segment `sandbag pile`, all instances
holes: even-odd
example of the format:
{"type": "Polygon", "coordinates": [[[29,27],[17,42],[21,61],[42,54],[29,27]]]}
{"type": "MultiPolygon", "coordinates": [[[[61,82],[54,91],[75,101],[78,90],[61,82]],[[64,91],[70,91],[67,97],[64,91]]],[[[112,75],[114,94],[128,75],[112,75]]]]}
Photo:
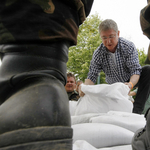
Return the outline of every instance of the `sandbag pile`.
{"type": "Polygon", "coordinates": [[[78,102],[71,101],[69,102],[70,106],[70,110],[73,132],[73,150],[128,150],[132,150],[131,146],[131,142],[134,134],[139,128],[143,128],[145,126],[146,122],[144,115],[132,114],[133,103],[129,99],[128,93],[130,89],[125,84],[121,83],[114,83],[116,84],[108,85],[104,84],[96,85],[90,86],[92,85],[82,85],[81,89],[85,94],[85,96],[81,98],[78,102]]]}

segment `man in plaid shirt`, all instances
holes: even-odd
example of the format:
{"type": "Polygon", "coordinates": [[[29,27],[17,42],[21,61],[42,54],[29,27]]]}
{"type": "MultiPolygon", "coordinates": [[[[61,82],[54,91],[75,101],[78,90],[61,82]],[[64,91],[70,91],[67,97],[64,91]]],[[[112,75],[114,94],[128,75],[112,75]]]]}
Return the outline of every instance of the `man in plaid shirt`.
{"type": "MultiPolygon", "coordinates": [[[[142,68],[139,63],[138,54],[138,53],[133,43],[123,38],[119,37],[120,31],[118,31],[117,23],[110,19],[106,19],[100,24],[99,29],[100,34],[103,43],[100,45],[94,53],[91,62],[87,79],[85,80],[85,84],[90,85],[94,85],[98,76],[98,73],[102,70],[103,70],[106,76],[106,81],[108,84],[112,84],[118,82],[122,82],[129,86],[130,89],[133,89],[134,86],[138,86],[138,90],[134,105],[133,112],[136,113],[141,114],[143,110],[146,101],[149,95],[150,87],[150,66],[145,66],[142,68]]],[[[82,96],[85,94],[81,92],[80,91],[80,95],[82,96]]]]}

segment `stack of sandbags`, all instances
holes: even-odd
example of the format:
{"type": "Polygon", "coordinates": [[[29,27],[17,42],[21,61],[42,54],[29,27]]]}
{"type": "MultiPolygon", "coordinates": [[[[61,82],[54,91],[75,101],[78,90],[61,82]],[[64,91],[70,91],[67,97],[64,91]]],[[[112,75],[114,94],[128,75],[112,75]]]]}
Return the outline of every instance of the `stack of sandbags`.
{"type": "Polygon", "coordinates": [[[111,85],[104,84],[96,85],[82,85],[82,90],[86,95],[78,100],[80,101],[76,102],[70,101],[70,110],[73,132],[73,150],[126,150],[130,150],[131,146],[131,142],[135,131],[139,129],[144,127],[146,123],[144,115],[132,114],[133,103],[129,99],[128,94],[129,90],[128,86],[122,83],[116,83],[111,85]]]}
{"type": "Polygon", "coordinates": [[[146,121],[144,117],[144,115],[140,115],[132,113],[115,111],[110,111],[106,113],[94,114],[87,114],[75,116],[72,116],[72,126],[74,133],[73,137],[73,141],[75,145],[75,148],[78,144],[78,148],[80,147],[81,149],[82,150],[84,150],[83,147],[86,147],[85,150],[98,150],[96,149],[107,147],[112,147],[106,149],[111,150],[126,150],[127,146],[131,144],[131,141],[135,132],[139,129],[144,127],[146,123],[146,121]],[[124,145],[126,146],[119,147],[118,146],[119,145],[124,145]],[[117,146],[117,147],[113,147],[111,146],[117,146]],[[86,123],[83,122],[88,122],[86,123]]]}

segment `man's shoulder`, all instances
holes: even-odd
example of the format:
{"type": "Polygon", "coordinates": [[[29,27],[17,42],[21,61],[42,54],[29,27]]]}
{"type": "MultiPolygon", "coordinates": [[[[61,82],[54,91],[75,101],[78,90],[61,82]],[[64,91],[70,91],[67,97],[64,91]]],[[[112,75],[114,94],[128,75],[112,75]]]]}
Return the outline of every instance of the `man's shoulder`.
{"type": "Polygon", "coordinates": [[[133,42],[122,37],[120,37],[119,40],[120,44],[128,46],[134,46],[134,43],[133,42]]]}
{"type": "Polygon", "coordinates": [[[135,46],[133,42],[125,39],[121,37],[119,39],[118,49],[119,49],[123,52],[125,52],[123,53],[128,55],[129,54],[137,51],[135,46]]]}

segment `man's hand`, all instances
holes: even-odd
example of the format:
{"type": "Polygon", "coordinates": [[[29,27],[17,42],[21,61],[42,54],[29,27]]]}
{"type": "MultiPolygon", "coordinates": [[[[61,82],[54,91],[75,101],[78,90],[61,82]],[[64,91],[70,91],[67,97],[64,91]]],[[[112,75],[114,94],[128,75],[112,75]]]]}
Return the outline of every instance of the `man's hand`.
{"type": "Polygon", "coordinates": [[[132,84],[128,82],[125,82],[125,85],[129,85],[128,86],[130,89],[131,91],[132,87],[132,84]]]}
{"type": "Polygon", "coordinates": [[[128,95],[131,96],[131,90],[132,90],[134,86],[132,82],[125,82],[125,85],[129,85],[128,86],[130,89],[128,95]]]}
{"type": "MultiPolygon", "coordinates": [[[[85,79],[85,83],[83,84],[88,85],[94,85],[94,81],[93,83],[90,79],[85,79]]],[[[86,94],[81,91],[81,87],[82,83],[79,87],[79,93],[80,97],[82,97],[86,94]]]]}
{"type": "Polygon", "coordinates": [[[81,91],[81,87],[82,83],[79,87],[79,96],[82,97],[86,94],[81,91]]]}
{"type": "Polygon", "coordinates": [[[129,93],[138,82],[140,77],[140,75],[137,75],[135,74],[130,77],[130,81],[129,82],[125,82],[126,86],[127,84],[130,89],[129,93]]]}

